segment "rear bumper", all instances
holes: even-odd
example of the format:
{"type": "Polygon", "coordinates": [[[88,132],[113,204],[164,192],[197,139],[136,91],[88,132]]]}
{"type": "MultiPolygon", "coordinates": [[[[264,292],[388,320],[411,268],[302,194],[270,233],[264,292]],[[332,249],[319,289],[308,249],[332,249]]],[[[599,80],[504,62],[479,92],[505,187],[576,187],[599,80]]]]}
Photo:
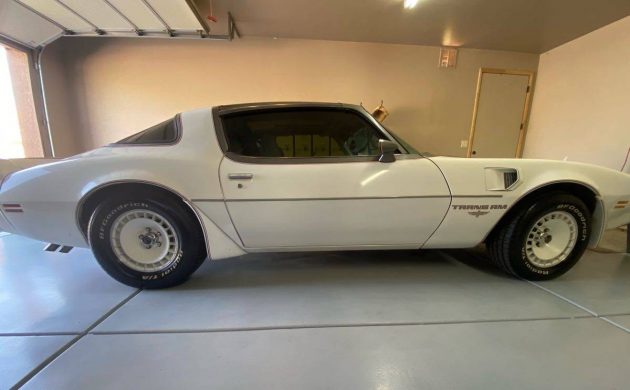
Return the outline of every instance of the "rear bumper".
{"type": "Polygon", "coordinates": [[[7,203],[3,202],[0,206],[0,230],[9,232],[42,241],[77,247],[89,247],[78,227],[75,219],[75,202],[37,202],[9,203],[13,207],[7,208],[7,203]]]}
{"type": "Polygon", "coordinates": [[[62,180],[56,180],[47,167],[43,166],[12,173],[8,176],[5,176],[0,188],[0,229],[37,240],[47,242],[77,247],[87,247],[88,245],[76,222],[77,188],[66,188],[69,184],[62,180]]]}

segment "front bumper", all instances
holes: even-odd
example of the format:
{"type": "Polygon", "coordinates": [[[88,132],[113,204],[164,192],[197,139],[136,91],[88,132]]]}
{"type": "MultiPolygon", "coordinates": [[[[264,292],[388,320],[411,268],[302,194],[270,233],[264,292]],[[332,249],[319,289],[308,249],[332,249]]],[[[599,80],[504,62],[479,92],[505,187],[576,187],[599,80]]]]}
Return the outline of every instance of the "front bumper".
{"type": "Polygon", "coordinates": [[[606,227],[608,229],[617,228],[617,227],[630,224],[630,202],[623,200],[625,201],[619,201],[610,205],[609,204],[609,209],[606,227]]]}
{"type": "Polygon", "coordinates": [[[9,232],[14,233],[14,229],[13,227],[2,211],[0,209],[0,231],[9,232]]]}

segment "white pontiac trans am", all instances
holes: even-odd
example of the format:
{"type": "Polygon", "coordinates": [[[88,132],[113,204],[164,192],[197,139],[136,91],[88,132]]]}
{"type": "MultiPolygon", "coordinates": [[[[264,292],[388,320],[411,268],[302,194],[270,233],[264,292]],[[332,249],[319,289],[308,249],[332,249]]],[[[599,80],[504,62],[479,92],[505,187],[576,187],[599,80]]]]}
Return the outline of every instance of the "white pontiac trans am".
{"type": "Polygon", "coordinates": [[[630,175],[591,165],[565,162],[511,159],[471,159],[424,156],[378,122],[360,106],[323,103],[264,103],[221,106],[187,112],[118,142],[65,160],[19,171],[4,177],[0,186],[0,229],[67,247],[90,247],[103,269],[118,281],[134,287],[165,288],[185,281],[206,258],[221,259],[252,252],[443,248],[469,248],[484,242],[495,264],[509,273],[527,279],[549,279],[563,274],[579,260],[587,246],[596,246],[604,230],[630,223],[630,175]]]}

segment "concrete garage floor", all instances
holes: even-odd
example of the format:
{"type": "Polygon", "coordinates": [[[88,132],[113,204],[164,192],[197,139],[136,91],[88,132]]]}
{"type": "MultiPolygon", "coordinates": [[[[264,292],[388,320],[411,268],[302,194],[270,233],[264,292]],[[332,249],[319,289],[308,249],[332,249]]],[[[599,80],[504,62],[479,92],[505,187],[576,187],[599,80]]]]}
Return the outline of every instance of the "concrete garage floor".
{"type": "Polygon", "coordinates": [[[0,389],[18,385],[35,389],[76,388],[233,388],[306,389],[337,388],[349,389],[488,388],[627,388],[630,377],[630,256],[589,251],[572,272],[555,281],[535,283],[512,279],[485,265],[479,251],[429,251],[318,253],[251,255],[236,259],[205,263],[188,283],[172,290],[140,291],[116,283],[99,268],[89,251],[76,249],[66,256],[42,251],[42,243],[11,235],[0,236],[0,389]]]}

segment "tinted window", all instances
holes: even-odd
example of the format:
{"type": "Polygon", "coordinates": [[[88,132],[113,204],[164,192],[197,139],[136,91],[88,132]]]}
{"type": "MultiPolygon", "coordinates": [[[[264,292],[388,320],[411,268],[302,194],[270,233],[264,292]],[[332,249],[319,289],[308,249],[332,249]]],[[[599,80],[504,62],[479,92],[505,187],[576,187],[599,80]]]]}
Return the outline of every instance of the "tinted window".
{"type": "Polygon", "coordinates": [[[176,118],[172,118],[133,135],[132,135],[117,142],[117,144],[159,144],[172,143],[176,141],[178,136],[177,131],[176,118]]]}
{"type": "Polygon", "coordinates": [[[245,156],[268,157],[325,157],[348,156],[378,156],[378,140],[387,138],[363,117],[352,111],[328,109],[292,109],[286,110],[263,111],[234,114],[223,117],[223,126],[228,143],[228,151],[245,156]]]}

